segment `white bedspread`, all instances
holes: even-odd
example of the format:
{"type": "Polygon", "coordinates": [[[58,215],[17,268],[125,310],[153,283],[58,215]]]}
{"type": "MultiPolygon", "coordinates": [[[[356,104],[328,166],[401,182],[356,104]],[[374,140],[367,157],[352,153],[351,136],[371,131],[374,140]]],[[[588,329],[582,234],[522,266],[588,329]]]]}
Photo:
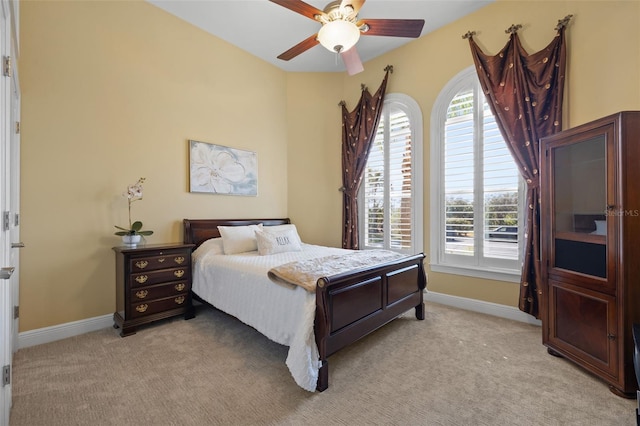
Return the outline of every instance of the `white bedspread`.
{"type": "Polygon", "coordinates": [[[301,287],[291,288],[273,283],[267,276],[268,271],[275,266],[295,261],[309,259],[350,252],[349,250],[305,244],[303,242],[301,252],[289,252],[260,256],[257,251],[231,255],[215,254],[215,251],[207,251],[205,243],[193,252],[193,291],[205,301],[251,326],[273,341],[289,347],[286,364],[296,383],[305,390],[315,392],[320,364],[313,328],[315,315],[315,293],[307,291],[301,287]]]}

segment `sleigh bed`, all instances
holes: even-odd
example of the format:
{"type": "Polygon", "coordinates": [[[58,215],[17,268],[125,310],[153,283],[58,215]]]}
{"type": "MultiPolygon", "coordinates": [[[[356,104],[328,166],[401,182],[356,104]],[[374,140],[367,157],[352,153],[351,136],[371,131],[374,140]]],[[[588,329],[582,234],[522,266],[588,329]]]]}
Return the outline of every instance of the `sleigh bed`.
{"type": "MultiPolygon", "coordinates": [[[[269,262],[287,262],[290,254],[284,253],[262,256],[255,252],[226,255],[220,252],[212,254],[207,247],[216,245],[222,239],[219,227],[244,227],[261,224],[267,230],[290,226],[290,219],[245,219],[229,220],[207,219],[183,219],[184,242],[196,245],[193,262],[193,298],[236,317],[276,342],[290,346],[287,365],[298,385],[308,390],[324,391],[328,386],[328,357],[413,308],[417,319],[424,320],[423,290],[427,287],[423,263],[424,254],[411,255],[329,276],[319,277],[312,291],[299,287],[294,289],[274,283],[262,272],[273,265],[265,266],[269,262]],[[291,332],[272,331],[267,327],[273,322],[293,323],[291,332]],[[237,258],[253,262],[236,272],[226,265],[237,258]],[[224,264],[217,269],[206,265],[210,258],[224,264]],[[246,290],[242,287],[247,280],[257,283],[248,283],[246,290]],[[298,304],[305,305],[305,308],[291,308],[298,304]],[[307,360],[300,365],[300,356],[307,360]],[[258,275],[250,275],[257,271],[258,275]]],[[[334,250],[337,254],[347,250],[326,248],[301,243],[303,251],[323,253],[323,250],[334,250]]]]}

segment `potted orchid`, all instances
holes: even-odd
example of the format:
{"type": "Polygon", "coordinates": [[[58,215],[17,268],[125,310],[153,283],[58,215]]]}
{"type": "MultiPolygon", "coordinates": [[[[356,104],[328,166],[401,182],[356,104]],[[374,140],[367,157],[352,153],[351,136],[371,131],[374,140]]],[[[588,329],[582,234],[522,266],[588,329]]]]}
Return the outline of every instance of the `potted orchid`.
{"type": "Polygon", "coordinates": [[[146,178],[139,178],[136,183],[127,187],[127,191],[123,193],[123,196],[127,198],[128,202],[128,207],[129,227],[127,228],[121,227],[116,225],[115,228],[119,229],[114,235],[122,236],[124,245],[134,246],[145,236],[153,235],[153,231],[149,230],[142,231],[143,223],[139,221],[132,222],[131,215],[131,206],[133,202],[142,200],[143,196],[143,184],[146,178]]]}

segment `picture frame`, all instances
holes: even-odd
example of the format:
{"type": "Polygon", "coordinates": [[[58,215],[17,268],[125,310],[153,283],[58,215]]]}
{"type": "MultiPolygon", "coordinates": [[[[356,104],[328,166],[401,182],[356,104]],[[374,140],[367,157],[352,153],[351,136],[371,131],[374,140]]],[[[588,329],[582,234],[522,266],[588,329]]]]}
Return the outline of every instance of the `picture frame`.
{"type": "Polygon", "coordinates": [[[193,140],[189,140],[190,192],[197,193],[205,193],[247,196],[257,196],[257,156],[255,152],[233,148],[226,146],[193,140]]]}

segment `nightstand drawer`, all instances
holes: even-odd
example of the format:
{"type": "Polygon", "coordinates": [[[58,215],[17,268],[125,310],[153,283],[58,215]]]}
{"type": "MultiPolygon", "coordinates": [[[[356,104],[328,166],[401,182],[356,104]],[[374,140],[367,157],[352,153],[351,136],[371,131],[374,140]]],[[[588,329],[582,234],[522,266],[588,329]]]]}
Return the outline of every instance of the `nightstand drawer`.
{"type": "Polygon", "coordinates": [[[132,304],[131,313],[132,318],[137,318],[178,308],[183,308],[188,301],[188,295],[185,294],[157,300],[140,302],[132,304]]]}
{"type": "Polygon", "coordinates": [[[183,268],[178,268],[163,270],[153,271],[146,273],[138,273],[130,275],[130,283],[131,287],[136,287],[145,286],[179,280],[186,280],[190,281],[191,273],[190,267],[183,268]]]}
{"type": "Polygon", "coordinates": [[[189,281],[180,281],[164,284],[162,284],[140,288],[132,289],[130,300],[134,303],[174,296],[182,293],[186,293],[190,290],[189,281]]]}
{"type": "Polygon", "coordinates": [[[190,252],[182,250],[176,250],[168,253],[158,252],[158,256],[154,256],[135,258],[130,259],[130,270],[134,273],[161,269],[165,269],[177,267],[187,267],[190,263],[190,252]]]}

